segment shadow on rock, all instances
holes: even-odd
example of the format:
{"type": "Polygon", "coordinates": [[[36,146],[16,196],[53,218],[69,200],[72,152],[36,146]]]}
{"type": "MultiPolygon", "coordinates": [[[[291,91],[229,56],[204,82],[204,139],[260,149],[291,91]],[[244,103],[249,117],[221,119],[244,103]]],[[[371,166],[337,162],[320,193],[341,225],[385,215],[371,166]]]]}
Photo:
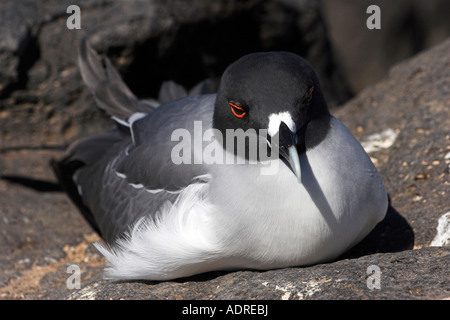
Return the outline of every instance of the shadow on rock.
{"type": "Polygon", "coordinates": [[[207,282],[215,279],[221,276],[237,271],[245,271],[243,270],[235,270],[231,271],[212,271],[198,274],[187,277],[180,278],[169,280],[164,280],[160,281],[154,280],[138,280],[140,279],[132,280],[114,280],[114,283],[118,284],[123,283],[135,283],[147,285],[156,285],[162,283],[178,283],[183,284],[181,283],[198,282],[207,282]]]}
{"type": "Polygon", "coordinates": [[[339,259],[356,258],[375,253],[380,253],[397,252],[412,249],[414,245],[414,233],[412,228],[406,219],[393,207],[392,208],[390,197],[389,202],[388,210],[384,219],[359,243],[349,251],[339,257],[339,259]]]}
{"type": "Polygon", "coordinates": [[[63,190],[59,184],[49,181],[38,179],[36,179],[29,177],[17,175],[1,175],[0,179],[28,188],[32,189],[39,192],[63,192],[63,190]]]}

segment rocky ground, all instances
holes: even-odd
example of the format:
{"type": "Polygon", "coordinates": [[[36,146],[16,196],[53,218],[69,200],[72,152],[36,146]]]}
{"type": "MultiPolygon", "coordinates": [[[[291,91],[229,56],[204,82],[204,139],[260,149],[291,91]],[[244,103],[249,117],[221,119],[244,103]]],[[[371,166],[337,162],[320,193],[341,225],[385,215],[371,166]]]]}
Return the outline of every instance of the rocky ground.
{"type": "MultiPolygon", "coordinates": [[[[56,30],[66,23],[64,13],[56,6],[41,17],[39,24],[28,24],[19,18],[11,22],[19,24],[8,32],[14,33],[1,44],[16,53],[25,50],[30,61],[17,54],[6,57],[22,67],[8,69],[2,68],[0,104],[0,299],[450,299],[450,259],[449,234],[450,216],[449,186],[450,161],[450,39],[397,65],[378,83],[365,89],[333,112],[363,144],[382,175],[391,200],[387,216],[364,241],[335,262],[308,267],[265,271],[214,272],[185,279],[160,283],[143,281],[119,282],[101,280],[105,261],[91,244],[99,240],[58,186],[48,164],[50,159],[61,156],[65,146],[76,138],[105,130],[111,122],[95,108],[93,99],[83,87],[75,63],[76,52],[68,56],[58,55],[54,42],[56,37],[67,51],[76,50],[76,35],[58,36],[56,30]],[[80,289],[68,289],[67,281],[71,275],[69,267],[79,266],[81,273],[80,289]],[[379,289],[368,288],[374,274],[368,273],[369,266],[377,266],[380,272],[379,289]]],[[[134,81],[130,57],[139,52],[135,45],[127,52],[129,34],[152,14],[130,9],[135,25],[115,20],[113,33],[119,34],[116,47],[110,44],[105,30],[100,28],[92,35],[93,43],[100,47],[106,42],[118,65],[122,62],[124,74],[134,81]]],[[[183,15],[163,10],[168,18],[153,29],[167,37],[157,44],[167,44],[175,24],[172,20],[183,15]]],[[[198,13],[226,20],[226,2],[217,2],[217,8],[203,7],[198,13]]],[[[101,13],[113,20],[110,15],[100,10],[98,1],[86,1],[92,13],[91,19],[99,19],[101,13]]],[[[338,92],[328,92],[334,101],[346,100],[348,93],[344,85],[338,92]]],[[[118,2],[108,2],[107,10],[123,10],[118,2]]],[[[0,9],[19,10],[12,3],[0,3],[0,9]]],[[[5,55],[6,49],[0,52],[0,66],[8,65],[5,55]]],[[[320,21],[310,24],[309,31],[321,26],[320,21]]],[[[182,78],[187,86],[198,79],[182,78]]],[[[327,39],[316,39],[319,49],[327,39]]],[[[278,7],[279,14],[288,14],[287,10],[278,7]]],[[[332,74],[340,78],[337,66],[332,74]]],[[[304,32],[301,25],[296,24],[298,32],[304,32]]],[[[245,13],[248,7],[235,9],[245,13]]],[[[315,16],[312,11],[308,11],[312,21],[315,16]]],[[[279,38],[272,34],[272,44],[279,38]]],[[[327,56],[331,67],[334,60],[327,56]]]]}

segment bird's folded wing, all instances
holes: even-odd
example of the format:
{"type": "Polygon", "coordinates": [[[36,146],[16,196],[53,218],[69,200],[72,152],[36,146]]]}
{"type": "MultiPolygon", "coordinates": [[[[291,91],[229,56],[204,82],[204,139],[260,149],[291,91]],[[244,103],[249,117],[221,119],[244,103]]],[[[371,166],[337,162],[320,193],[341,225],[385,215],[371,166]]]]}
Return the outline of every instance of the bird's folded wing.
{"type": "Polygon", "coordinates": [[[117,164],[118,175],[123,175],[127,177],[128,182],[135,184],[141,184],[146,188],[150,190],[162,189],[173,192],[177,191],[185,187],[197,177],[208,173],[207,168],[203,163],[195,164],[194,158],[202,155],[197,154],[201,152],[208,141],[202,141],[203,133],[212,127],[212,115],[215,95],[190,97],[166,104],[144,117],[130,124],[133,139],[132,143],[123,151],[125,155],[117,164]],[[183,159],[188,159],[180,164],[178,159],[180,147],[182,149],[183,159]]]}

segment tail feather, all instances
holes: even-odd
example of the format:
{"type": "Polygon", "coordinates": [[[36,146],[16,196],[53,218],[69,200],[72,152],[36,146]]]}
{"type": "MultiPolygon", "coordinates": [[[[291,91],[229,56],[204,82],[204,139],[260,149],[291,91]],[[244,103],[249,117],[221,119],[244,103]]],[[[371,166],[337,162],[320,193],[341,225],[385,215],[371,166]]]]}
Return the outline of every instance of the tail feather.
{"type": "Polygon", "coordinates": [[[173,81],[166,81],[162,83],[159,93],[158,97],[158,101],[162,104],[181,98],[188,96],[186,91],[182,86],[178,84],[173,81]]]}
{"type": "Polygon", "coordinates": [[[110,115],[121,120],[125,120],[134,113],[138,112],[149,113],[160,104],[156,101],[151,99],[140,102],[123,81],[117,71],[112,64],[109,59],[105,57],[101,60],[90,46],[85,38],[80,41],[79,50],[78,62],[82,77],[84,81],[93,94],[99,107],[104,110],[110,115]]]}
{"type": "Polygon", "coordinates": [[[200,82],[192,88],[189,92],[182,86],[173,81],[166,81],[162,83],[159,93],[158,97],[158,101],[162,104],[181,98],[189,96],[193,96],[213,93],[211,88],[212,86],[211,80],[207,79],[200,82]]]}

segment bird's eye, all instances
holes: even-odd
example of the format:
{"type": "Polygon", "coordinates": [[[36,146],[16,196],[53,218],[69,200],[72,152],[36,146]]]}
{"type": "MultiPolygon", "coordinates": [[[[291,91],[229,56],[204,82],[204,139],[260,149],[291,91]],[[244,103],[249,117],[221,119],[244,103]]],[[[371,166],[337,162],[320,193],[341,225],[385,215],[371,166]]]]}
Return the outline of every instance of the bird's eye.
{"type": "Polygon", "coordinates": [[[246,110],[245,112],[244,108],[234,103],[229,102],[230,107],[233,114],[238,118],[243,118],[246,114],[246,110]]]}

